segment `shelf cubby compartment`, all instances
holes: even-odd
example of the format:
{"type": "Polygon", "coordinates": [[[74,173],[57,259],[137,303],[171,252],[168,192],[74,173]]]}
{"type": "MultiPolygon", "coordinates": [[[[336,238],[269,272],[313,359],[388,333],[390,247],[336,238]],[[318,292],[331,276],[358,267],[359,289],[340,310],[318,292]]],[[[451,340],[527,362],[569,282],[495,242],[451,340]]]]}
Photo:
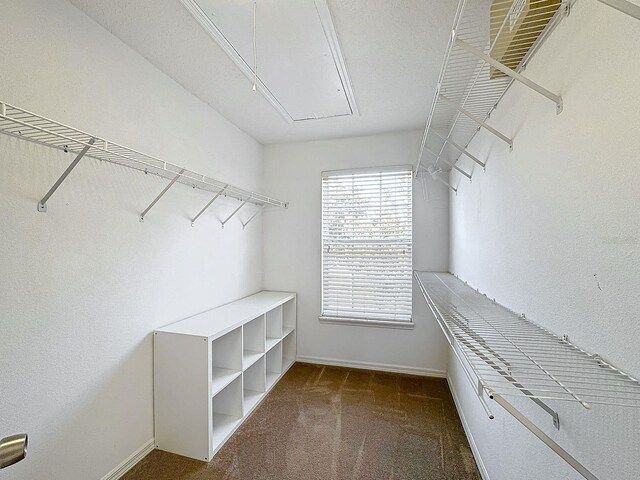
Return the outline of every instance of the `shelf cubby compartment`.
{"type": "Polygon", "coordinates": [[[214,450],[223,443],[232,433],[243,417],[242,378],[238,377],[230,383],[213,397],[212,401],[213,421],[213,446],[214,450]]]}
{"type": "Polygon", "coordinates": [[[286,302],[282,305],[282,309],[283,315],[282,314],[283,329],[282,338],[287,337],[290,333],[294,331],[296,327],[296,298],[292,298],[286,302]]]}
{"type": "MultiPolygon", "coordinates": [[[[265,397],[266,393],[281,379],[286,368],[282,366],[283,344],[283,305],[290,301],[288,315],[295,304],[295,293],[264,291],[194,315],[154,331],[154,415],[155,446],[159,449],[206,462],[210,461],[241,424],[265,397]]],[[[287,336],[289,361],[295,358],[295,345],[289,338],[295,339],[295,317],[289,317],[286,325],[294,327],[293,333],[287,336]]]]}
{"type": "Polygon", "coordinates": [[[283,312],[282,305],[280,305],[266,313],[266,351],[268,351],[276,345],[283,335],[283,312]]]}
{"type": "Polygon", "coordinates": [[[282,372],[282,343],[278,342],[272,349],[267,352],[266,357],[266,389],[270,388],[277,380],[280,376],[282,372]]]}
{"type": "Polygon", "coordinates": [[[265,352],[265,315],[260,315],[260,316],[250,321],[243,325],[243,370],[246,370],[263,356],[265,352]]]}
{"type": "Polygon", "coordinates": [[[282,349],[283,353],[282,355],[283,371],[285,370],[295,362],[297,348],[296,343],[296,337],[295,332],[291,334],[286,336],[282,341],[282,349]]]}
{"type": "Polygon", "coordinates": [[[211,396],[215,395],[241,375],[243,358],[242,351],[242,329],[239,327],[212,341],[212,387],[211,396]]]}
{"type": "Polygon", "coordinates": [[[283,338],[287,337],[290,334],[296,330],[292,327],[284,327],[283,332],[283,338]]]}
{"type": "Polygon", "coordinates": [[[266,390],[265,365],[265,357],[263,356],[243,373],[244,385],[243,384],[244,406],[245,415],[251,412],[264,395],[266,390]]]}

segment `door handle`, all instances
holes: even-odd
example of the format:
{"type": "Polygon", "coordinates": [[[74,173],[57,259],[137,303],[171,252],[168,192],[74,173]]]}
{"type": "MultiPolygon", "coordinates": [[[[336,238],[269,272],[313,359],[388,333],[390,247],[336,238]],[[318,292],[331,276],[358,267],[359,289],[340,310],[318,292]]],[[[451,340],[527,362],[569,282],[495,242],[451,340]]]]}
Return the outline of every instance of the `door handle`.
{"type": "Polygon", "coordinates": [[[28,434],[18,434],[3,438],[0,442],[0,469],[3,469],[21,461],[26,457],[28,441],[28,434]]]}

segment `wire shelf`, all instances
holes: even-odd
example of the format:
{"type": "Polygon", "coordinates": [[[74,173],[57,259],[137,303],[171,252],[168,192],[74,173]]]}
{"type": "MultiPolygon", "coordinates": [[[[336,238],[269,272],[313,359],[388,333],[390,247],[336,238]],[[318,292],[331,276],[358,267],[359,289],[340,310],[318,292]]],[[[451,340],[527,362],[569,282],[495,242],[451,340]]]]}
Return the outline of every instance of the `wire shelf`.
{"type": "Polygon", "coordinates": [[[266,205],[287,208],[287,203],[261,194],[233,186],[223,182],[109,141],[105,139],[63,124],[4,102],[0,102],[0,133],[67,152],[78,153],[86,149],[86,156],[99,160],[127,167],[144,173],[151,174],[192,187],[215,193],[222,193],[227,196],[258,205],[266,205]]]}
{"type": "Polygon", "coordinates": [[[617,369],[598,356],[588,353],[569,342],[566,338],[559,337],[538,325],[494,302],[450,274],[423,272],[415,272],[415,277],[430,307],[448,339],[458,347],[485,391],[490,397],[494,395],[527,397],[532,399],[576,402],[588,409],[593,404],[640,408],[640,384],[636,379],[617,369]]]}
{"type": "MultiPolygon", "coordinates": [[[[416,175],[420,167],[424,156],[432,157],[434,167],[440,162],[450,166],[455,165],[477,132],[487,120],[515,79],[502,72],[488,62],[497,58],[501,64],[519,74],[552,30],[563,17],[573,0],[493,0],[460,0],[433,101],[429,113],[417,162],[416,175]],[[524,15],[518,8],[527,9],[524,15]],[[504,41],[506,35],[509,39],[508,43],[504,41]]],[[[561,98],[530,82],[530,87],[555,100],[560,112],[562,108],[561,98]]],[[[497,132],[493,132],[511,146],[511,139],[497,132]]],[[[467,154],[472,160],[484,168],[485,162],[467,154]]],[[[473,172],[459,173],[470,179],[473,172]]],[[[431,169],[432,176],[442,169],[431,169]]]]}

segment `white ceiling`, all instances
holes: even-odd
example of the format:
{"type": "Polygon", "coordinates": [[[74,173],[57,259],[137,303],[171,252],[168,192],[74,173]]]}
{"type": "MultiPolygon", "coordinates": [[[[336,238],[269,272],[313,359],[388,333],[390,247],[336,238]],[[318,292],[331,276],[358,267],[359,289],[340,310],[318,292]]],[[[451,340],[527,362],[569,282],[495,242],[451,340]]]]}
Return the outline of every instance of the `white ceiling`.
{"type": "MultiPolygon", "coordinates": [[[[267,144],[372,134],[384,132],[423,128],[433,96],[458,0],[327,0],[351,81],[360,115],[287,122],[261,94],[251,91],[252,83],[178,0],[69,0],[75,5],[169,76],[261,143],[267,144]]],[[[270,24],[263,27],[264,31],[285,31],[292,19],[270,16],[262,19],[270,24]]],[[[312,105],[316,98],[312,89],[298,89],[298,105],[307,97],[312,105]]],[[[226,0],[228,4],[246,3],[252,5],[252,0],[226,0]]],[[[258,0],[258,10],[261,3],[274,0],[258,0]]],[[[286,58],[287,52],[282,50],[281,55],[286,58]]],[[[314,0],[295,0],[309,2],[314,0]]]]}
{"type": "Polygon", "coordinates": [[[254,84],[257,89],[288,122],[348,115],[354,114],[352,90],[330,12],[326,0],[261,0],[258,9],[257,2],[220,0],[180,0],[192,14],[254,84]],[[254,70],[255,62],[259,62],[256,76],[254,70]],[[254,23],[254,6],[257,10],[254,23]]]}

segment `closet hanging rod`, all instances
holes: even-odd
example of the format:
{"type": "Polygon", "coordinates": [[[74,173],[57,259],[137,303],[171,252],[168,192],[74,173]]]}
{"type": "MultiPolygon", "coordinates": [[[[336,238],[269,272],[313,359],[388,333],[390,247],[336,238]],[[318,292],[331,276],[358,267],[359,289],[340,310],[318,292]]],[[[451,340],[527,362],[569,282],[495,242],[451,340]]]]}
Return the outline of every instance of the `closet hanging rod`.
{"type": "Polygon", "coordinates": [[[260,206],[268,205],[287,209],[288,203],[259,193],[236,187],[210,177],[118,144],[31,112],[0,100],[0,133],[66,152],[74,153],[78,156],[67,169],[51,190],[38,204],[38,211],[46,211],[46,201],[64,181],[66,177],[83,156],[123,166],[147,174],[152,174],[170,181],[217,194],[224,191],[224,195],[260,206]]]}

